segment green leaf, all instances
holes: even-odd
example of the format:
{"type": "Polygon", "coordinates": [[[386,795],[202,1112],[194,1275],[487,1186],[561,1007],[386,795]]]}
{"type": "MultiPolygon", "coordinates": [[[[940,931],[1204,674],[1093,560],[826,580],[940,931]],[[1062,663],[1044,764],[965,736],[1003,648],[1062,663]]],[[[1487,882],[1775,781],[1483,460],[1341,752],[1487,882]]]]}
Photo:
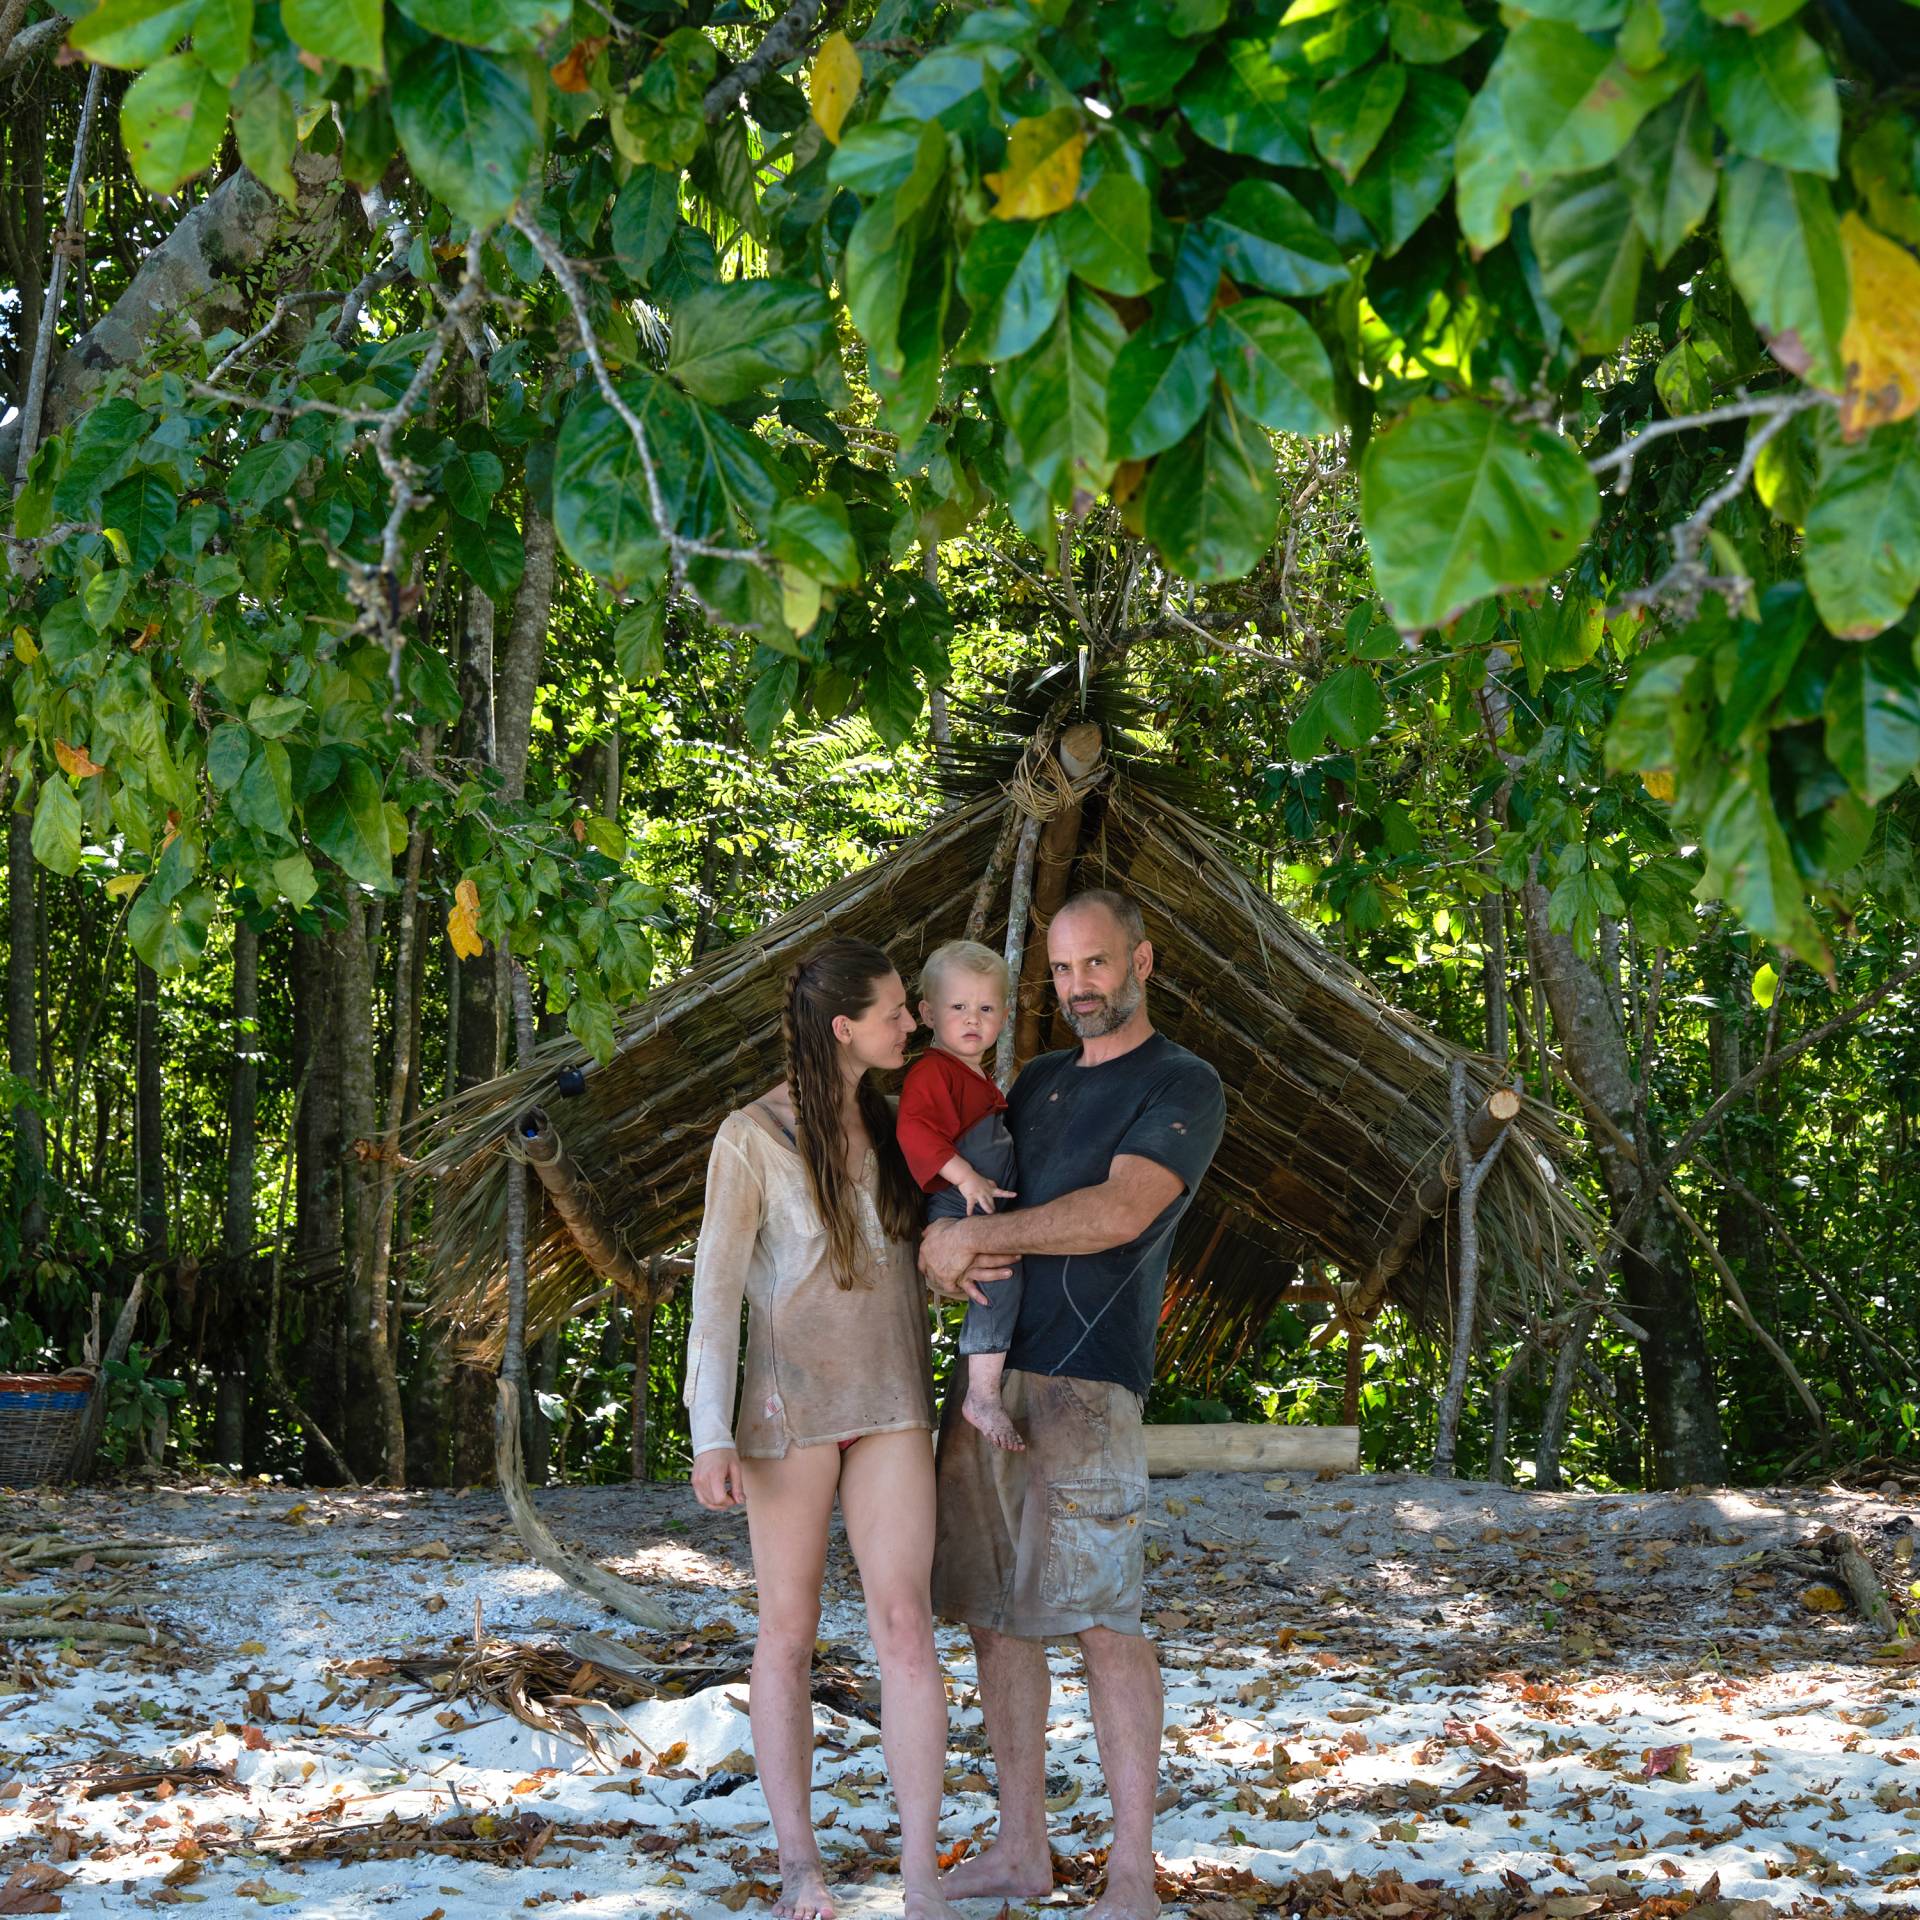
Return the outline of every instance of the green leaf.
{"type": "Polygon", "coordinates": [[[254,0],[202,0],[193,24],[193,51],[221,84],[230,86],[249,62],[254,24],[254,0]]]}
{"type": "Polygon", "coordinates": [[[690,394],[713,405],[725,405],[759,391],[778,376],[804,374],[824,351],[830,337],[830,310],[825,294],[801,283],[782,279],[752,279],[721,283],[686,295],[676,307],[667,369],[690,394]]]}
{"type": "Polygon", "coordinates": [[[241,453],[227,480],[227,496],[239,512],[250,516],[289,496],[313,455],[306,445],[288,437],[259,443],[241,453]]]}
{"type": "Polygon", "coordinates": [[[674,173],[651,167],[638,167],[621,189],[614,205],[610,237],[617,260],[634,281],[644,286],[665,252],[679,216],[679,177],[674,173]]]}
{"type": "Polygon", "coordinates": [[[150,67],[175,48],[191,26],[203,0],[105,0],[75,21],[65,37],[75,52],[102,66],[132,70],[150,67]]]}
{"type": "MultiPolygon", "coordinates": [[[[554,518],[558,536],[571,559],[617,591],[657,579],[665,565],[666,550],[649,503],[640,454],[628,427],[595,391],[587,391],[570,412],[559,436],[553,475],[554,518]]],[[[646,410],[658,397],[659,382],[651,380],[622,387],[622,397],[646,425],[646,410]]]]}
{"type": "Polygon", "coordinates": [[[909,739],[925,705],[921,686],[906,661],[889,645],[877,666],[869,674],[862,689],[863,706],[881,742],[890,750],[896,750],[909,739]]]}
{"type": "Polygon", "coordinates": [[[483,49],[506,52],[535,51],[558,34],[566,24],[572,9],[558,0],[394,0],[399,10],[428,33],[483,49]]]}
{"type": "Polygon", "coordinates": [[[310,710],[306,700],[296,695],[275,695],[263,693],[253,697],[248,707],[247,724],[253,733],[271,739],[279,739],[291,732],[307,718],[310,710]]]}
{"type": "Polygon", "coordinates": [[[1178,446],[1159,456],[1150,475],[1144,503],[1144,531],[1170,563],[1186,577],[1205,583],[1240,578],[1256,566],[1274,542],[1279,506],[1273,451],[1264,431],[1224,393],[1216,393],[1201,422],[1178,446]]]}
{"type": "Polygon", "coordinates": [[[289,830],[293,802],[290,760],[286,749],[277,740],[268,740],[249,764],[230,801],[237,822],[271,838],[284,836],[289,830]]]}
{"type": "Polygon", "coordinates": [[[1388,0],[1388,30],[1391,49],[1401,59],[1418,64],[1441,64],[1454,58],[1484,34],[1486,27],[1471,20],[1450,0],[1388,0]]]}
{"type": "Polygon", "coordinates": [[[1816,958],[1824,949],[1806,906],[1805,892],[1770,798],[1764,759],[1758,756],[1725,783],[1702,825],[1700,839],[1707,863],[1697,890],[1703,898],[1723,897],[1735,908],[1752,931],[1803,956],[1816,958]]]}
{"type": "Polygon", "coordinates": [[[486,518],[491,500],[504,484],[504,469],[497,455],[484,448],[457,448],[442,465],[441,480],[448,503],[456,514],[470,521],[482,521],[486,518]]]}
{"type": "Polygon", "coordinates": [[[845,131],[828,164],[828,179],[833,185],[850,189],[866,201],[893,195],[916,171],[924,133],[923,123],[902,121],[872,121],[845,131]]]}
{"type": "Polygon", "coordinates": [[[1674,766],[1677,758],[1672,724],[1686,684],[1699,663],[1694,655],[1678,653],[1646,659],[1639,667],[1616,708],[1607,733],[1604,750],[1605,764],[1613,771],[1651,771],[1674,766]]]}
{"type": "Polygon", "coordinates": [[[244,774],[252,753],[252,742],[246,727],[239,722],[227,721],[216,726],[208,740],[205,759],[208,780],[216,791],[224,793],[235,787],[244,774]]]}
{"type": "Polygon", "coordinates": [[[275,194],[291,207],[298,198],[290,163],[298,140],[293,97],[275,80],[264,65],[255,64],[241,75],[231,94],[234,133],[242,163],[275,194]]]}
{"type": "Polygon", "coordinates": [[[1386,11],[1380,0],[1292,0],[1271,45],[1274,58],[1286,66],[1308,69],[1319,80],[1333,80],[1365,64],[1383,46],[1386,36],[1386,11]]]}
{"type": "Polygon", "coordinates": [[[1230,9],[1231,0],[1166,0],[1167,25],[1176,36],[1189,37],[1199,34],[1210,34],[1224,22],[1230,9]]]}
{"type": "Polygon", "coordinates": [[[366,762],[356,756],[346,759],[334,783],[323,793],[306,801],[304,812],[309,837],[318,848],[336,862],[350,878],[362,884],[383,887],[391,882],[392,866],[384,805],[378,779],[366,762]]]}
{"type": "Polygon", "coordinates": [[[321,58],[377,72],[384,70],[381,0],[281,0],[281,24],[295,45],[321,58]]]}
{"type": "Polygon", "coordinates": [[[1385,721],[1385,707],[1374,677],[1364,666],[1348,665],[1327,678],[1321,689],[1326,726],[1336,743],[1356,752],[1367,744],[1385,721]]]}
{"type": "Polygon", "coordinates": [[[1441,203],[1453,178],[1456,138],[1470,100],[1465,88],[1451,76],[1415,69],[1408,74],[1405,95],[1387,135],[1353,181],[1346,196],[1373,228],[1385,255],[1397,253],[1441,203]]]}
{"type": "Polygon", "coordinates": [[[1505,239],[1512,210],[1523,203],[1547,180],[1562,174],[1590,172],[1612,163],[1646,114],[1684,83],[1685,72],[1669,65],[1638,73],[1578,28],[1555,21],[1527,19],[1512,27],[1488,78],[1476,94],[1462,124],[1455,158],[1460,224],[1474,250],[1483,252],[1505,239]]]}
{"type": "Polygon", "coordinates": [[[1332,369],[1324,346],[1302,314],[1276,299],[1252,298],[1227,306],[1215,315],[1207,334],[1208,351],[1228,393],[1243,411],[1268,429],[1300,435],[1325,434],[1336,429],[1336,411],[1332,369]]]}
{"type": "Polygon", "coordinates": [[[460,694],[447,660],[435,645],[416,637],[406,642],[403,653],[402,682],[416,717],[442,725],[450,725],[460,717],[462,704],[460,694]]]}
{"type": "Polygon", "coordinates": [[[614,633],[615,658],[624,679],[635,684],[653,680],[666,670],[665,643],[666,595],[662,592],[631,607],[623,615],[614,633]]]}
{"type": "Polygon", "coordinates": [[[1707,47],[1704,61],[1707,90],[1715,118],[1736,151],[1786,170],[1816,173],[1830,179],[1838,175],[1839,105],[1832,71],[1820,46],[1798,25],[1785,24],[1755,37],[1729,28],[1715,33],[1707,47]]]}
{"type": "Polygon", "coordinates": [[[1214,372],[1204,332],[1191,334],[1176,344],[1161,345],[1145,328],[1128,339],[1115,358],[1108,390],[1109,449],[1116,460],[1146,459],[1177,443],[1191,431],[1206,410],[1214,372]]]}
{"type": "Polygon", "coordinates": [[[304,853],[297,852],[274,861],[271,869],[276,884],[297,910],[304,910],[318,892],[318,882],[310,861],[304,853]]]}
{"type": "Polygon", "coordinates": [[[1279,185],[1265,180],[1243,179],[1235,184],[1207,226],[1223,240],[1226,270],[1237,280],[1253,283],[1269,292],[1292,296],[1316,294],[1347,283],[1348,269],[1338,246],[1320,228],[1301,203],[1279,185]]]}
{"type": "Polygon", "coordinates": [[[490,515],[485,521],[455,520],[450,527],[450,543],[456,564],[496,606],[511,600],[518,587],[524,570],[525,545],[520,530],[501,515],[490,515]]]}
{"type": "Polygon", "coordinates": [[[1309,119],[1310,86],[1272,58],[1268,33],[1230,39],[1213,50],[1178,92],[1181,111],[1199,139],[1223,152],[1277,166],[1309,166],[1312,162],[1309,119]]]}
{"type": "Polygon", "coordinates": [[[43,779],[31,826],[31,850],[36,861],[54,872],[71,877],[78,869],[82,844],[82,814],[80,804],[67,780],[56,771],[43,779]]]}
{"type": "Polygon", "coordinates": [[[791,658],[783,658],[760,673],[748,693],[743,715],[748,739],[756,752],[763,754],[768,750],[798,691],[799,663],[791,658]]]}
{"type": "Polygon", "coordinates": [[[1829,446],[1814,501],[1806,517],[1804,557],[1808,585],[1823,622],[1843,638],[1862,638],[1876,634],[1900,619],[1920,589],[1920,421],[1911,419],[1875,430],[1851,445],[1835,441],[1829,446]]]}
{"type": "Polygon", "coordinates": [[[1148,258],[1151,230],[1152,202],[1148,188],[1116,165],[1109,164],[1085,196],[1050,222],[1068,270],[1087,283],[1122,296],[1143,295],[1160,281],[1148,258]]]}
{"type": "Polygon", "coordinates": [[[202,957],[216,907],[216,896],[211,889],[195,885],[171,897],[165,897],[150,884],[134,901],[127,918],[128,939],[141,959],[161,977],[170,978],[192,969],[202,957]]]}
{"type": "Polygon", "coordinates": [[[815,499],[794,499],[782,502],[768,527],[768,546],[775,559],[799,569],[805,575],[824,584],[847,587],[857,585],[861,577],[860,557],[843,504],[837,496],[828,494],[815,499]]]}
{"type": "Polygon", "coordinates": [[[1636,221],[1657,265],[1663,266],[1686,238],[1697,229],[1712,206],[1717,174],[1713,156],[1713,129],[1703,90],[1692,84],[1647,117],[1619,157],[1617,171],[1632,204],[1636,221]]]}
{"type": "Polygon", "coordinates": [[[1093,17],[1101,51],[1112,70],[1125,103],[1129,108],[1152,107],[1169,101],[1201,52],[1198,43],[1175,37],[1157,0],[1120,0],[1100,8],[1093,17]]]}
{"type": "Polygon", "coordinates": [[[1842,340],[1851,303],[1849,270],[1829,190],[1823,181],[1808,173],[1786,173],[1756,160],[1734,159],[1722,170],[1720,188],[1720,238],[1734,283],[1776,361],[1812,383],[1839,392],[1845,379],[1842,340]]]}
{"type": "Polygon", "coordinates": [[[707,134],[701,100],[717,66],[717,51],[704,34],[689,26],[670,31],[641,71],[638,82],[610,114],[610,131],[616,148],[630,161],[680,172],[698,152],[707,134]]]}
{"type": "Polygon", "coordinates": [[[902,363],[899,340],[900,317],[913,264],[915,240],[912,230],[895,230],[889,207],[882,201],[869,206],[856,221],[846,245],[842,274],[843,291],[848,311],[875,365],[897,367],[902,363]]]}
{"type": "Polygon", "coordinates": [[[1777,995],[1779,973],[1770,962],[1762,965],[1751,978],[1750,987],[1752,999],[1763,1010],[1771,1008],[1777,995]]]}
{"type": "Polygon", "coordinates": [[[1313,142],[1326,162],[1344,179],[1351,182],[1378,145],[1399,107],[1407,86],[1407,67],[1390,62],[1360,70],[1323,88],[1313,104],[1310,123],[1313,142]]]}
{"type": "Polygon", "coordinates": [[[127,546],[125,564],[135,575],[149,569],[161,555],[166,538],[177,517],[177,500],[174,492],[160,476],[150,471],[133,475],[110,490],[101,503],[101,525],[122,534],[127,546]]]}
{"type": "Polygon", "coordinates": [[[1369,443],[1362,465],[1362,515],[1379,592],[1402,628],[1442,625],[1486,594],[1540,583],[1572,561],[1597,515],[1597,493],[1585,463],[1567,439],[1546,429],[1514,422],[1470,399],[1418,403],[1369,443]]]}
{"type": "Polygon", "coordinates": [[[404,58],[394,78],[392,110],[397,135],[418,180],[460,218],[475,227],[494,224],[511,211],[541,146],[525,70],[446,40],[425,41],[404,58]]]}
{"type": "Polygon", "coordinates": [[[966,333],[956,350],[957,358],[995,362],[1014,358],[1030,349],[1053,323],[1065,293],[1068,276],[1054,221],[989,221],[976,232],[961,259],[957,285],[972,315],[966,333]]]}
{"type": "Polygon", "coordinates": [[[1761,34],[1791,18],[1806,5],[1807,0],[1700,0],[1701,11],[1712,18],[1726,24],[1743,28],[1751,34],[1761,34]]]}
{"type": "Polygon", "coordinates": [[[1008,462],[1017,472],[1010,505],[1017,523],[1035,539],[1051,538],[1054,509],[1082,510],[1104,486],[1113,466],[1107,446],[1107,392],[1116,357],[1126,335],[1116,314],[1103,298],[1075,285],[1051,331],[1026,355],[995,369],[993,395],[1013,439],[1008,462]]]}
{"type": "Polygon", "coordinates": [[[1536,196],[1531,209],[1531,233],[1546,296],[1585,353],[1608,353],[1619,345],[1633,325],[1646,246],[1628,194],[1614,169],[1550,181],[1536,196]]]}
{"type": "Polygon", "coordinates": [[[227,123],[228,90],[193,53],[172,56],[147,70],[126,90],[120,114],[122,136],[136,179],[153,194],[170,194],[213,162],[227,123]]]}

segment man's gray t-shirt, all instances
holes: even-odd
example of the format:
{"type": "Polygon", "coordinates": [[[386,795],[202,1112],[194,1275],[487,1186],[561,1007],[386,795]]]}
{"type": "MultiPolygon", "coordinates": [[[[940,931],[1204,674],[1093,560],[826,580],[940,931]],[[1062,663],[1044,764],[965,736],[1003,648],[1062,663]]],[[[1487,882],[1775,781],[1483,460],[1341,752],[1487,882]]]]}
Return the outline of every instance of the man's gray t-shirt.
{"type": "Polygon", "coordinates": [[[1025,1210],[1106,1180],[1115,1155],[1137,1155],[1166,1167],[1183,1181],[1183,1191],[1137,1238],[1101,1253],[1065,1256],[1029,1254],[1024,1257],[1024,1293],[1007,1365],[1025,1371],[1120,1383],[1145,1397],[1152,1382],[1154,1346],[1174,1232],[1217,1148],[1225,1125],[1224,1093],[1213,1066],[1157,1032],[1136,1048],[1101,1064],[1081,1067],[1079,1048],[1041,1055],[1023,1070],[1009,1096],[1008,1116],[1019,1164],[1019,1207],[1025,1210]]]}

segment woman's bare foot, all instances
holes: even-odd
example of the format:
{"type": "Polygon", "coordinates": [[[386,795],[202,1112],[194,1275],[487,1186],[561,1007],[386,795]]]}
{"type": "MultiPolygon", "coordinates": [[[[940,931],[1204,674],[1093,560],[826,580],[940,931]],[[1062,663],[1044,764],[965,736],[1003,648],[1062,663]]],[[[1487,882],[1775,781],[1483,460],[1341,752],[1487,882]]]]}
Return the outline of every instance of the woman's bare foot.
{"type": "Polygon", "coordinates": [[[1151,1877],[1142,1883],[1117,1880],[1110,1874],[1106,1886],[1098,1900],[1087,1911],[1086,1920],[1157,1920],[1162,1905],[1151,1877]]]}
{"type": "Polygon", "coordinates": [[[1007,1899],[1044,1897],[1053,1891],[1053,1869],[1050,1851],[1035,1857],[1016,1857],[997,1844],[984,1852],[961,1860],[942,1877],[939,1887],[948,1900],[994,1897],[1007,1899]]]}
{"type": "Polygon", "coordinates": [[[836,1909],[826,1884],[821,1864],[817,1858],[810,1862],[781,1866],[781,1896],[772,1909],[778,1920],[834,1920],[836,1909]]]}
{"type": "Polygon", "coordinates": [[[1010,1451],[1025,1450],[1025,1443],[997,1395],[970,1388],[963,1402],[963,1415],[967,1421],[999,1448],[1010,1451]]]}

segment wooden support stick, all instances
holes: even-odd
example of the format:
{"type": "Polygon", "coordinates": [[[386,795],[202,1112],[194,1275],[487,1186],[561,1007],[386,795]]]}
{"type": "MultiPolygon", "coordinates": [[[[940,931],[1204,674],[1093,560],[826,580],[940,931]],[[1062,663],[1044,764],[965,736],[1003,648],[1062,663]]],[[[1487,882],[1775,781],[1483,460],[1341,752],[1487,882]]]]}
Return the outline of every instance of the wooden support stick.
{"type": "Polygon", "coordinates": [[[1148,1425],[1144,1430],[1149,1474],[1195,1471],[1263,1471],[1335,1469],[1346,1473],[1359,1470],[1358,1429],[1354,1426],[1298,1426],[1244,1423],[1210,1423],[1190,1425],[1148,1425]]]}
{"type": "Polygon", "coordinates": [[[648,1307],[671,1295],[674,1280],[657,1274],[628,1250],[608,1220],[598,1198],[564,1144],[545,1110],[535,1107],[523,1114],[517,1129],[518,1143],[584,1258],[594,1271],[624,1290],[638,1307],[648,1307]]]}
{"type": "MultiPolygon", "coordinates": [[[[1016,1022],[1014,1061],[1016,1071],[1041,1050],[1042,1038],[1054,998],[1047,975],[1045,937],[1049,922],[1067,896],[1073,861],[1077,855],[1085,802],[1078,798],[1046,821],[1040,830],[1032,888],[1029,939],[1013,992],[1008,1016],[1016,1022]]],[[[1083,723],[1064,730],[1055,749],[1062,769],[1075,784],[1086,779],[1103,757],[1103,736],[1098,725],[1083,723]]]]}

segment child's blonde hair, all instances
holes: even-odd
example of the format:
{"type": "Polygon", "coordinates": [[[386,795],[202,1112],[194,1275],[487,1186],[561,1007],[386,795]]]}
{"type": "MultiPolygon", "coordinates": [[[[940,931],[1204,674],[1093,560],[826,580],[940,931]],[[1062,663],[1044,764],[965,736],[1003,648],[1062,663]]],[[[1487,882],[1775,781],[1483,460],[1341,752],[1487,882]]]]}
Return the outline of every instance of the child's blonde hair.
{"type": "Polygon", "coordinates": [[[999,953],[977,941],[961,939],[944,943],[927,956],[922,968],[919,985],[921,998],[929,1002],[935,999],[944,978],[955,972],[993,979],[1005,1001],[1010,995],[1010,975],[1006,961],[999,953]]]}

